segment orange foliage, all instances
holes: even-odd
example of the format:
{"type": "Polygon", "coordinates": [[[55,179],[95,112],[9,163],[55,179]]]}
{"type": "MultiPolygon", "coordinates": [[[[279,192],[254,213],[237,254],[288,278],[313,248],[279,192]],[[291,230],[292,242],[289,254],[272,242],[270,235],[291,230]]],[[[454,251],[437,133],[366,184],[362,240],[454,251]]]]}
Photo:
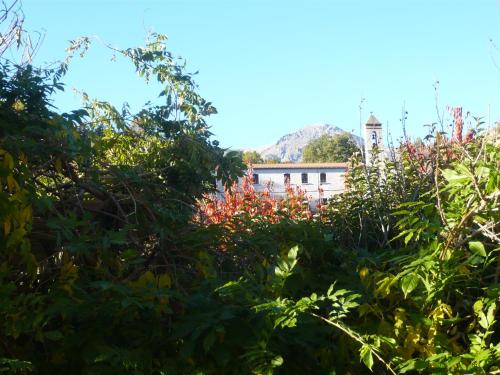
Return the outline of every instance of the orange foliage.
{"type": "Polygon", "coordinates": [[[253,185],[253,171],[250,166],[246,174],[242,179],[240,187],[236,181],[232,186],[225,187],[224,192],[224,198],[218,198],[215,196],[206,196],[199,203],[199,221],[205,224],[223,224],[234,230],[244,228],[245,220],[257,221],[275,223],[285,219],[294,220],[304,220],[312,218],[312,214],[309,208],[309,201],[303,190],[298,187],[286,186],[286,197],[282,198],[273,196],[272,191],[272,186],[267,186],[264,192],[256,192],[253,185]]]}

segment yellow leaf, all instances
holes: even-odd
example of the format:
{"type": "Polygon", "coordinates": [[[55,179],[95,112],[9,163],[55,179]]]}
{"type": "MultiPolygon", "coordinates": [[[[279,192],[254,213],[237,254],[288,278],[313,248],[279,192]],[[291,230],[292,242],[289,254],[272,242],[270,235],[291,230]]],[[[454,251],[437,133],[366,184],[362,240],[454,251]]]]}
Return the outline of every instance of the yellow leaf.
{"type": "Polygon", "coordinates": [[[451,318],[453,314],[452,307],[447,304],[442,303],[438,306],[431,312],[430,317],[435,321],[439,322],[446,318],[451,318]]]}
{"type": "Polygon", "coordinates": [[[397,308],[396,311],[394,318],[394,331],[396,335],[397,336],[401,336],[405,328],[406,316],[406,311],[402,308],[397,308]]]}
{"type": "Polygon", "coordinates": [[[32,207],[30,206],[26,206],[21,212],[21,221],[23,221],[25,223],[31,221],[32,215],[32,207]]]}
{"type": "Polygon", "coordinates": [[[151,271],[147,271],[141,275],[137,280],[130,283],[131,286],[138,287],[144,287],[148,285],[149,284],[154,284],[155,282],[155,278],[152,272],[151,271]]]}
{"type": "Polygon", "coordinates": [[[15,111],[19,112],[25,109],[25,105],[24,104],[21,100],[17,99],[16,99],[12,106],[12,107],[15,111]]]}
{"type": "Polygon", "coordinates": [[[11,228],[11,223],[10,219],[7,218],[4,222],[4,233],[6,237],[10,232],[11,228]]]}
{"type": "Polygon", "coordinates": [[[464,274],[469,274],[470,272],[469,268],[467,266],[463,265],[459,266],[458,269],[459,273],[464,274]]]}
{"type": "Polygon", "coordinates": [[[159,298],[159,304],[162,305],[168,305],[169,301],[169,298],[167,296],[163,296],[159,298]]]}
{"type": "Polygon", "coordinates": [[[359,273],[361,280],[364,280],[369,273],[369,269],[366,267],[362,267],[359,271],[359,273]]]}
{"type": "Polygon", "coordinates": [[[426,349],[426,353],[430,355],[435,354],[435,338],[438,332],[437,328],[433,323],[429,329],[427,333],[427,344],[425,348],[426,349]]]}
{"type": "Polygon", "coordinates": [[[421,333],[419,327],[415,328],[411,326],[408,326],[407,329],[408,334],[404,341],[403,352],[403,358],[407,359],[411,358],[415,351],[422,352],[423,348],[420,342],[421,340],[421,333]]]}
{"type": "Polygon", "coordinates": [[[17,182],[12,175],[8,175],[7,178],[7,185],[9,192],[11,192],[15,189],[19,190],[19,184],[18,186],[17,182]]]}
{"type": "Polygon", "coordinates": [[[381,295],[382,296],[388,296],[390,293],[390,289],[391,285],[395,283],[395,277],[391,275],[390,275],[379,281],[377,283],[377,288],[375,291],[375,296],[381,295]]]}
{"type": "Polygon", "coordinates": [[[61,173],[62,171],[62,163],[61,159],[57,158],[59,159],[56,159],[55,164],[55,168],[58,173],[61,173]]]}
{"type": "Polygon", "coordinates": [[[64,354],[62,351],[57,351],[53,353],[51,359],[51,363],[58,365],[60,365],[66,362],[64,354]]]}
{"type": "Polygon", "coordinates": [[[14,161],[10,153],[6,152],[5,153],[3,156],[3,164],[8,170],[12,170],[14,167],[14,161]]]}
{"type": "Polygon", "coordinates": [[[157,279],[158,281],[158,287],[163,288],[170,288],[171,286],[171,279],[169,275],[165,273],[166,274],[159,275],[157,279]]]}
{"type": "Polygon", "coordinates": [[[71,294],[73,286],[78,277],[78,270],[76,266],[75,266],[71,260],[62,266],[59,281],[62,289],[66,291],[71,294]]]}

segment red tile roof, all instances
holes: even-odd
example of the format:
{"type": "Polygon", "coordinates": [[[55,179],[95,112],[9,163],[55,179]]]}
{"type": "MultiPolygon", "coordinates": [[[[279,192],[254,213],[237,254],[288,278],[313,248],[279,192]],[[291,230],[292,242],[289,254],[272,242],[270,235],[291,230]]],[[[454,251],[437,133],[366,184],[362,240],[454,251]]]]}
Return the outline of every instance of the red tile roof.
{"type": "Polygon", "coordinates": [[[380,121],[374,116],[372,115],[371,114],[366,123],[366,125],[381,125],[380,121]]]}
{"type": "Polygon", "coordinates": [[[253,169],[317,169],[334,168],[347,169],[347,163],[280,163],[273,164],[252,164],[253,169]]]}

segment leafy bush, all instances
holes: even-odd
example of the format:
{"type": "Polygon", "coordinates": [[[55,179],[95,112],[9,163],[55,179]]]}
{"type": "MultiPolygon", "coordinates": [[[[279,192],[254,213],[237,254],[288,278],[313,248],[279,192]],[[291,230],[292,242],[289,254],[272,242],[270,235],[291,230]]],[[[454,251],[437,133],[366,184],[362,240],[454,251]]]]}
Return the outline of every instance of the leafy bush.
{"type": "MultiPolygon", "coordinates": [[[[332,200],[327,211],[312,218],[300,191],[290,191],[287,201],[274,200],[269,193],[257,194],[246,177],[242,192],[230,184],[244,171],[239,155],[220,148],[212,139],[205,118],[216,110],[196,93],[193,80],[165,48],[165,37],[154,34],[145,47],[120,51],[147,80],[155,76],[164,87],[159,105],[149,104],[136,114],[87,97],[84,108],[60,114],[50,104],[50,95],[63,87],[61,80],[68,64],[52,71],[3,63],[0,78],[0,372],[14,373],[200,373],[204,374],[339,373],[498,373],[500,351],[498,323],[499,279],[499,141],[486,134],[450,141],[439,134],[422,144],[403,143],[393,160],[374,160],[366,166],[357,156],[351,159],[346,191],[332,200]],[[226,202],[210,199],[215,177],[227,183],[226,202]]],[[[71,45],[72,54],[88,46],[89,40],[84,38],[71,45]]]]}
{"type": "Polygon", "coordinates": [[[184,73],[164,46],[163,36],[154,35],[146,47],[121,51],[133,61],[139,73],[147,77],[154,75],[165,88],[162,92],[166,104],[147,106],[137,114],[118,110],[106,103],[88,100],[82,110],[59,114],[51,109],[49,95],[63,87],[59,80],[67,66],[57,70],[40,70],[27,66],[3,65],[0,77],[0,187],[0,292],[2,303],[0,307],[3,366],[10,369],[30,367],[39,372],[65,372],[76,366],[85,372],[134,371],[146,372],[155,367],[154,360],[164,356],[163,339],[171,329],[170,318],[174,311],[173,284],[191,285],[190,276],[203,261],[195,248],[185,247],[184,241],[198,230],[190,222],[196,200],[210,190],[215,177],[228,181],[241,173],[242,166],[234,154],[227,154],[211,138],[204,118],[216,110],[195,93],[191,76],[184,73]]]}

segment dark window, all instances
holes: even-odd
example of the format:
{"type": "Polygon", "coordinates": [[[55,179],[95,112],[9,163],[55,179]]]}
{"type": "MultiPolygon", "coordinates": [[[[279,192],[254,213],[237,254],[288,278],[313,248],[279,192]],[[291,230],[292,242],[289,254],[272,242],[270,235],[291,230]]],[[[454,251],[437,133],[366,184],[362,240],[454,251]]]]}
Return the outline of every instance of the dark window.
{"type": "Polygon", "coordinates": [[[307,184],[308,182],[308,174],[306,173],[302,173],[301,176],[301,180],[303,184],[307,184]]]}
{"type": "Polygon", "coordinates": [[[255,184],[259,184],[259,175],[257,174],[253,174],[253,183],[255,184]]]}
{"type": "Polygon", "coordinates": [[[290,184],[290,175],[289,173],[285,173],[284,176],[284,184],[286,185],[290,184]]]}
{"type": "Polygon", "coordinates": [[[326,183],[326,173],[320,173],[320,183],[326,183]]]}

